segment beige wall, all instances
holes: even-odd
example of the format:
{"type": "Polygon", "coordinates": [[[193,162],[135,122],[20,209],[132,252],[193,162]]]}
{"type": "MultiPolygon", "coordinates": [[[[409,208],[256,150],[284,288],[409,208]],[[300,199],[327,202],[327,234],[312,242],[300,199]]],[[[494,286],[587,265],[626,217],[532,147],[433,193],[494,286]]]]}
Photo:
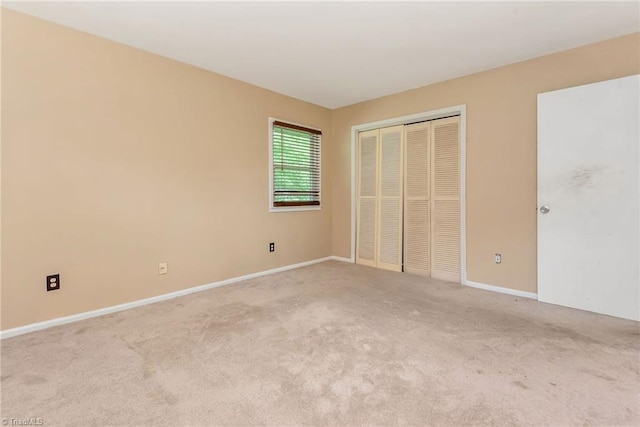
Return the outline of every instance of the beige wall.
{"type": "Polygon", "coordinates": [[[13,327],[131,301],[228,278],[331,255],[331,190],[327,149],[323,153],[323,208],[320,212],[268,213],[268,116],[272,116],[324,129],[323,146],[330,146],[331,111],[187,65],[5,9],[2,14],[2,229],[2,330],[13,327]],[[45,275],[60,272],[62,290],[46,293],[45,275]],[[169,273],[160,277],[157,272],[159,262],[168,261],[169,273]],[[276,253],[268,253],[268,242],[276,241],[276,253]]]}
{"type": "Polygon", "coordinates": [[[228,278],[331,255],[350,257],[350,128],[354,125],[461,104],[467,104],[467,235],[469,280],[529,291],[536,290],[536,160],[536,93],[639,73],[640,34],[636,34],[331,111],[184,64],[2,8],[2,242],[1,329],[5,329],[144,298],[228,278]],[[268,116],[285,119],[323,129],[323,210],[318,212],[268,213],[268,116]],[[45,293],[44,276],[61,272],[62,290],[45,293]],[[157,263],[169,262],[169,275],[157,276],[157,263]],[[492,254],[503,252],[503,265],[493,265],[492,254]],[[269,255],[266,244],[275,240],[277,251],[269,255]]]}
{"type": "Polygon", "coordinates": [[[333,111],[333,144],[331,156],[334,205],[332,230],[334,255],[348,257],[351,249],[350,211],[350,128],[355,125],[462,104],[467,105],[467,258],[468,280],[532,292],[536,291],[536,94],[543,92],[640,73],[640,33],[631,35],[432,85],[339,109],[333,111]],[[503,263],[497,266],[493,261],[494,252],[503,253],[503,263]]]}

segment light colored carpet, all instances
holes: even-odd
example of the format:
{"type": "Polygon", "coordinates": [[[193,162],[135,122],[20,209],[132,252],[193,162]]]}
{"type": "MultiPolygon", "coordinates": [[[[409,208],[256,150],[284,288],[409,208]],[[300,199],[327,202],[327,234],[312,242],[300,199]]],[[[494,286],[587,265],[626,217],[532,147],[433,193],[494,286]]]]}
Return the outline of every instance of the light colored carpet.
{"type": "Polygon", "coordinates": [[[328,262],[127,311],[4,340],[2,344],[2,417],[11,418],[41,417],[46,425],[309,425],[332,424],[363,425],[640,425],[640,324],[414,276],[335,262],[328,262]]]}

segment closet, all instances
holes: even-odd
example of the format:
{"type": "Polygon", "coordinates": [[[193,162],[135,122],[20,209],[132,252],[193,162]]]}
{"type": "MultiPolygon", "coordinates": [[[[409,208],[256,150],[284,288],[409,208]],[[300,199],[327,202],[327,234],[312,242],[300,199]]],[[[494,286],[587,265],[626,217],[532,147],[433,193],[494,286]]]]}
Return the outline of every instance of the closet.
{"type": "Polygon", "coordinates": [[[395,271],[404,271],[456,282],[460,281],[460,124],[458,116],[423,122],[371,130],[358,133],[356,259],[357,263],[395,271]]]}

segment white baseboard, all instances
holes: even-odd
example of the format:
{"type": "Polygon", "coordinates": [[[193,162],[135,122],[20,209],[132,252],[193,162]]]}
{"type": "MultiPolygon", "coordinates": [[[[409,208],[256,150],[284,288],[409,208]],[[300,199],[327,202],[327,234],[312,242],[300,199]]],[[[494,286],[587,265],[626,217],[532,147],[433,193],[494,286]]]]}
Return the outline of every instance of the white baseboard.
{"type": "Polygon", "coordinates": [[[3,339],[61,325],[130,309],[194,293],[251,279],[298,268],[338,258],[330,256],[322,258],[281,267],[215,282],[152,297],[112,306],[40,322],[5,330],[0,332],[0,339],[3,339]]]}
{"type": "MultiPolygon", "coordinates": [[[[0,340],[52,327],[126,310],[194,293],[256,278],[323,262],[331,260],[349,263],[354,263],[354,259],[338,256],[326,257],[258,272],[177,291],[148,298],[90,311],[67,316],[0,331],[0,340]]],[[[472,287],[526,298],[537,299],[537,294],[508,288],[467,281],[466,285],[472,287]]]]}
{"type": "Polygon", "coordinates": [[[355,263],[355,260],[351,258],[342,257],[336,256],[330,256],[332,257],[328,257],[332,260],[349,263],[355,263]]]}
{"type": "Polygon", "coordinates": [[[537,293],[533,293],[529,292],[491,285],[470,281],[466,281],[463,285],[490,291],[512,295],[527,298],[538,300],[537,293]]]}

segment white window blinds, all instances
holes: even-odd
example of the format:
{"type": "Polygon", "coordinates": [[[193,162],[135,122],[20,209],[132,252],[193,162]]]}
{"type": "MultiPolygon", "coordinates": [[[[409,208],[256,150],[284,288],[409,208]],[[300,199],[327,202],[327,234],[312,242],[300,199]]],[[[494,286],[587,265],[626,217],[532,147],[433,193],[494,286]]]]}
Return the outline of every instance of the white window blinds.
{"type": "Polygon", "coordinates": [[[272,207],[277,208],[307,206],[319,206],[321,185],[320,178],[320,149],[321,131],[275,120],[272,124],[272,207]]]}

